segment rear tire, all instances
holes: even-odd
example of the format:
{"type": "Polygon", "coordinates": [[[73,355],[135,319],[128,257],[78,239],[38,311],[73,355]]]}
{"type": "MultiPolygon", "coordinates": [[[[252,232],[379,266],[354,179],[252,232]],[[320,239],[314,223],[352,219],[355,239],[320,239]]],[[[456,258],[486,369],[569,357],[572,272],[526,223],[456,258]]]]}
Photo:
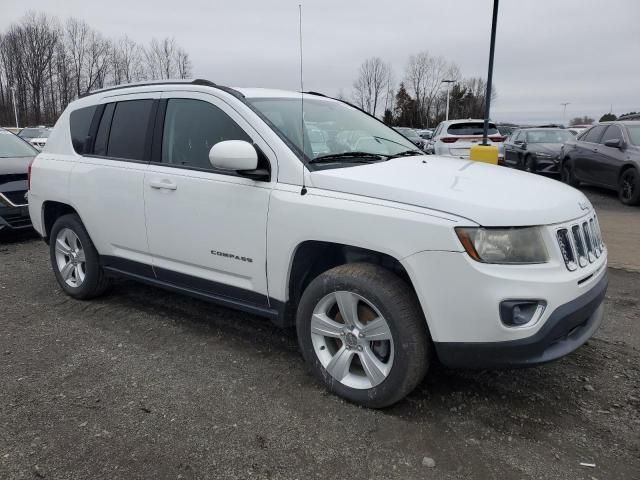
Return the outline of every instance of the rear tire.
{"type": "Polygon", "coordinates": [[[562,164],[561,175],[561,180],[568,185],[578,189],[580,183],[575,177],[573,170],[572,165],[569,160],[564,160],[566,161],[562,164]]]}
{"type": "Polygon", "coordinates": [[[50,255],[53,271],[60,286],[68,296],[78,299],[88,299],[96,297],[104,293],[111,285],[111,279],[107,277],[100,263],[98,254],[82,222],[77,214],[68,214],[57,219],[52,227],[49,238],[50,255]]]}
{"type": "Polygon", "coordinates": [[[297,310],[297,334],[303,356],[315,376],[324,383],[327,389],[352,402],[371,408],[383,408],[398,402],[413,390],[422,380],[428,368],[431,351],[431,343],[425,319],[417,299],[410,286],[396,275],[381,267],[372,264],[356,263],[336,267],[316,277],[304,291],[297,310]]]}
{"type": "Polygon", "coordinates": [[[640,174],[634,167],[625,169],[620,176],[618,191],[619,199],[623,204],[632,206],[640,204],[640,174]]]}

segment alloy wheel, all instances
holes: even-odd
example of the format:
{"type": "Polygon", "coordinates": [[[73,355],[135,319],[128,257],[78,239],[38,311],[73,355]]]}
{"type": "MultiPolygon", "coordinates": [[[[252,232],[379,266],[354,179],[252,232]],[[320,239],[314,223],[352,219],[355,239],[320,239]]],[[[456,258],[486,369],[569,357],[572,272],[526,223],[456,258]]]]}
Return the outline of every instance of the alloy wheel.
{"type": "Polygon", "coordinates": [[[628,170],[623,173],[621,180],[621,196],[626,200],[630,200],[633,196],[635,192],[635,184],[634,180],[635,180],[634,172],[632,170],[628,170]]]}
{"type": "Polygon", "coordinates": [[[384,317],[372,303],[360,295],[347,291],[337,291],[329,294],[322,298],[315,307],[311,321],[311,334],[314,351],[321,364],[331,377],[348,387],[356,389],[370,389],[382,383],[390,373],[394,358],[394,343],[389,325],[384,317]]]}
{"type": "Polygon", "coordinates": [[[63,228],[57,235],[55,242],[55,253],[56,263],[61,276],[67,285],[76,288],[81,286],[85,279],[86,275],[86,259],[84,250],[81,241],[75,232],[68,228],[63,228]]]}

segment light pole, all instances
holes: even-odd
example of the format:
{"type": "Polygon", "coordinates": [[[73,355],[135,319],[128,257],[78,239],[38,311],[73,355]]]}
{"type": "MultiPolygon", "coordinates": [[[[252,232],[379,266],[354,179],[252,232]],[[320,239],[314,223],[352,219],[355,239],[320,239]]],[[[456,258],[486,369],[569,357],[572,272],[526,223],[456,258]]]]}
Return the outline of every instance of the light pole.
{"type": "Polygon", "coordinates": [[[494,0],[493,9],[491,34],[488,71],[487,80],[487,86],[485,98],[485,110],[483,130],[483,136],[482,145],[487,147],[487,139],[490,111],[490,105],[492,85],[493,68],[495,44],[496,29],[498,10],[498,6],[499,0],[494,0]]]}
{"type": "Polygon", "coordinates": [[[562,102],[564,103],[559,104],[563,106],[563,124],[565,123],[566,115],[566,107],[572,102],[562,102]]]}
{"type": "Polygon", "coordinates": [[[441,83],[446,83],[447,85],[447,89],[446,110],[446,116],[445,120],[448,121],[449,117],[449,113],[450,93],[450,89],[451,83],[455,83],[455,80],[442,80],[441,83]]]}
{"type": "Polygon", "coordinates": [[[14,86],[10,86],[10,88],[12,92],[12,101],[14,109],[14,113],[16,125],[16,129],[20,128],[19,127],[18,120],[17,108],[15,98],[15,88],[14,86]]]}

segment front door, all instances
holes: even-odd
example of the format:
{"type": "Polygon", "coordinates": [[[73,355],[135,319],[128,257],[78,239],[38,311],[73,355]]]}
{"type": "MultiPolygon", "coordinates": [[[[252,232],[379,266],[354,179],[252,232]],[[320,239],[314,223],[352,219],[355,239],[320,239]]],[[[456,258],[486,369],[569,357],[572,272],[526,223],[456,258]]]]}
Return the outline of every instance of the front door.
{"type": "Polygon", "coordinates": [[[598,155],[594,163],[594,174],[596,178],[600,179],[600,183],[609,187],[617,188],[619,172],[625,160],[625,154],[622,148],[606,146],[605,142],[609,140],[619,140],[623,146],[624,138],[622,132],[619,126],[615,125],[610,125],[602,136],[598,150],[598,155]]]}
{"type": "Polygon", "coordinates": [[[165,282],[207,294],[254,305],[268,306],[268,298],[266,274],[266,227],[269,201],[273,181],[257,181],[240,176],[235,172],[216,170],[209,164],[208,152],[214,144],[224,140],[245,140],[258,145],[270,162],[275,179],[275,155],[243,118],[223,101],[212,95],[202,93],[172,92],[170,98],[161,99],[156,126],[152,159],[144,178],[144,192],[149,249],[157,278],[165,282]]]}

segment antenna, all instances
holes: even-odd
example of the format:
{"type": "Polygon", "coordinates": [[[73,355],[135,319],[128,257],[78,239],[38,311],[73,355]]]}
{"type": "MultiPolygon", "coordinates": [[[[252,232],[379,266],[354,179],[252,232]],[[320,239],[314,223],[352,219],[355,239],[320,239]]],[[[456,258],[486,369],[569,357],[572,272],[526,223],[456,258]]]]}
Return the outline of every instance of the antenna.
{"type": "Polygon", "coordinates": [[[305,167],[304,163],[305,149],[304,120],[304,103],[303,70],[303,58],[302,35],[302,8],[300,3],[299,6],[299,39],[300,61],[300,84],[301,106],[301,136],[303,160],[302,165],[302,184],[301,195],[305,195],[307,191],[305,184],[305,167]]]}

